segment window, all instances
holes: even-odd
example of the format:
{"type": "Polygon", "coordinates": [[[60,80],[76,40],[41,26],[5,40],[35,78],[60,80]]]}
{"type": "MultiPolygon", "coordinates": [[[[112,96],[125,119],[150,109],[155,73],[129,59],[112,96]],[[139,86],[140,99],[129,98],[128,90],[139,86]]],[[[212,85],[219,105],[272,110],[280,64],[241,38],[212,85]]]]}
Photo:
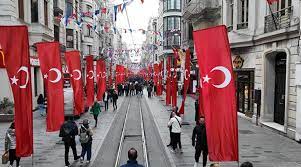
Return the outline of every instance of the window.
{"type": "Polygon", "coordinates": [[[59,42],[60,35],[59,30],[60,32],[59,26],[55,25],[54,26],[54,40],[59,42]]]}
{"type": "MultiPolygon", "coordinates": [[[[291,1],[293,0],[278,0],[278,2],[272,4],[271,7],[272,11],[275,12],[280,11],[291,6],[291,1]]],[[[270,13],[270,9],[268,8],[267,7],[268,13],[270,13]]]]}
{"type": "Polygon", "coordinates": [[[189,38],[187,39],[192,40],[193,40],[193,27],[192,23],[189,23],[189,34],[188,32],[189,38]]]}
{"type": "Polygon", "coordinates": [[[31,0],[31,22],[33,23],[37,23],[38,21],[38,0],[31,0]]]}
{"type": "Polygon", "coordinates": [[[72,1],[68,0],[67,0],[66,5],[67,6],[66,9],[66,15],[68,16],[72,16],[73,12],[72,14],[73,10],[73,5],[72,1]]]}
{"type": "Polygon", "coordinates": [[[76,33],[76,49],[79,49],[79,38],[77,30],[76,33]]]}
{"type": "Polygon", "coordinates": [[[73,30],[71,29],[66,29],[66,42],[67,48],[74,48],[74,42],[73,39],[74,41],[73,34],[73,30]]]}
{"type": "Polygon", "coordinates": [[[181,0],[164,0],[163,3],[163,8],[164,12],[172,10],[181,10],[181,0]]]}
{"type": "Polygon", "coordinates": [[[24,20],[24,0],[18,0],[18,6],[19,18],[23,20],[24,20]]]}
{"type": "Polygon", "coordinates": [[[92,46],[91,45],[87,45],[88,47],[88,54],[91,55],[92,55],[92,46]]]}
{"type": "Polygon", "coordinates": [[[44,20],[45,26],[48,26],[48,4],[47,0],[44,0],[44,20]]]}
{"type": "Polygon", "coordinates": [[[92,32],[93,30],[91,26],[89,25],[87,25],[86,28],[86,36],[88,37],[92,37],[93,32],[92,34],[92,32]]]}
{"type": "Polygon", "coordinates": [[[165,38],[163,45],[168,48],[172,46],[173,45],[177,45],[178,47],[181,43],[181,36],[179,33],[179,32],[181,29],[181,18],[178,16],[167,16],[169,17],[164,17],[163,22],[164,23],[163,28],[164,31],[163,36],[164,40],[165,38]]]}
{"type": "Polygon", "coordinates": [[[248,27],[248,14],[249,0],[238,0],[238,22],[237,29],[244,29],[248,27]]]}
{"type": "Polygon", "coordinates": [[[75,1],[75,11],[76,19],[78,19],[78,1],[75,1]]]}
{"type": "Polygon", "coordinates": [[[231,31],[233,30],[233,11],[234,7],[233,9],[234,5],[233,0],[229,0],[227,7],[228,6],[227,18],[227,22],[228,30],[231,31]]]}

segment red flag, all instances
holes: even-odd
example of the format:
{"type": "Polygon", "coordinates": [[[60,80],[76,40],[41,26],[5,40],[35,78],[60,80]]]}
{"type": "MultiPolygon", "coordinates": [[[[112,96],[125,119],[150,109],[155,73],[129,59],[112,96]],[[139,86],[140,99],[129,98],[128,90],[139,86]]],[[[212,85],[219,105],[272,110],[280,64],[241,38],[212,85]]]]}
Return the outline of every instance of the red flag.
{"type": "Polygon", "coordinates": [[[172,57],[168,56],[167,61],[167,72],[166,87],[166,105],[170,105],[171,101],[171,58],[172,57]]]}
{"type": "MultiPolygon", "coordinates": [[[[177,60],[175,57],[174,62],[173,72],[172,81],[172,87],[171,91],[172,99],[172,105],[173,107],[177,106],[177,90],[178,92],[177,88],[178,90],[177,75],[177,60]]],[[[174,50],[174,54],[176,58],[176,54],[178,54],[178,52],[174,50]]]]}
{"type": "Polygon", "coordinates": [[[268,4],[270,5],[275,2],[278,2],[278,0],[267,0],[268,4]]]}
{"type": "Polygon", "coordinates": [[[74,115],[79,115],[84,112],[84,103],[83,88],[83,84],[81,68],[80,55],[79,51],[69,51],[65,53],[66,62],[68,67],[71,78],[71,83],[73,90],[75,106],[75,110],[74,115]]]}
{"type": "Polygon", "coordinates": [[[87,65],[86,70],[87,74],[86,79],[86,90],[87,102],[86,102],[89,107],[93,105],[95,96],[94,95],[94,71],[93,60],[93,56],[86,56],[86,67],[87,65]]]}
{"type": "Polygon", "coordinates": [[[163,63],[161,60],[161,64],[160,62],[159,66],[158,81],[157,90],[158,88],[158,96],[161,96],[162,94],[162,86],[163,74],[162,76],[163,72],[162,66],[163,68],[163,63]]]}
{"type": "Polygon", "coordinates": [[[42,42],[36,44],[37,48],[38,57],[39,57],[41,71],[43,75],[45,88],[47,93],[47,132],[51,132],[60,130],[60,128],[64,121],[64,94],[63,90],[62,69],[60,50],[59,42],[42,42]]]}
{"type": "Polygon", "coordinates": [[[32,92],[30,67],[29,48],[28,31],[26,26],[0,26],[0,44],[2,47],[2,51],[5,56],[6,66],[7,73],[10,81],[14,99],[14,112],[16,139],[16,153],[18,157],[25,157],[30,156],[33,152],[33,132],[32,99],[32,92]]]}
{"type": "Polygon", "coordinates": [[[97,72],[98,76],[96,77],[98,77],[97,82],[98,87],[97,94],[97,99],[98,101],[102,101],[102,98],[104,93],[106,89],[106,72],[105,61],[103,60],[98,60],[97,63],[97,72]]]}
{"type": "Polygon", "coordinates": [[[200,73],[200,83],[201,95],[202,97],[200,103],[203,108],[205,116],[207,133],[207,137],[209,152],[209,157],[211,161],[238,161],[238,136],[237,117],[236,102],[235,87],[231,59],[231,55],[227,33],[227,30],[225,26],[220,26],[212,28],[197,31],[193,32],[196,51],[198,57],[198,61],[200,73]]]}
{"type": "Polygon", "coordinates": [[[190,59],[191,59],[190,55],[190,51],[188,48],[186,51],[185,59],[185,63],[184,80],[184,86],[183,84],[184,88],[182,89],[184,89],[182,102],[179,112],[180,114],[184,114],[184,109],[187,92],[190,84],[190,62],[191,64],[190,59]]]}

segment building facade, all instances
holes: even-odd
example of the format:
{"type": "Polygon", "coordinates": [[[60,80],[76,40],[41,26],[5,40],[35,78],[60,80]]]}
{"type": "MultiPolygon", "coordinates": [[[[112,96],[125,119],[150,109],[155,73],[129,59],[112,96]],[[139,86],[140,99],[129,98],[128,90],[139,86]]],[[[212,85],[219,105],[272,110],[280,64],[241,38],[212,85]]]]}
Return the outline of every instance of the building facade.
{"type": "Polygon", "coordinates": [[[191,43],[189,24],[192,24],[193,31],[221,24],[225,24],[228,28],[228,33],[231,49],[233,67],[235,74],[237,105],[237,110],[240,115],[260,124],[262,126],[272,129],[281,134],[293,139],[300,140],[301,129],[300,122],[300,103],[297,99],[301,97],[297,92],[300,91],[300,79],[296,76],[300,75],[300,54],[299,50],[300,32],[300,1],[296,0],[280,0],[269,7],[267,1],[237,0],[228,0],[204,1],[195,4],[196,0],[187,0],[183,12],[184,21],[183,26],[187,21],[188,31],[184,29],[184,34],[183,44],[189,47],[193,47],[191,43]]]}
{"type": "MultiPolygon", "coordinates": [[[[29,34],[30,56],[32,83],[33,109],[37,107],[36,101],[39,94],[44,94],[44,85],[36,50],[35,43],[45,41],[58,41],[60,44],[60,48],[62,57],[63,71],[65,74],[67,71],[66,65],[64,59],[64,52],[71,50],[79,50],[81,54],[83,73],[85,73],[85,55],[93,55],[95,59],[101,58],[106,56],[105,50],[109,48],[114,48],[112,42],[115,34],[113,32],[110,28],[113,24],[113,18],[112,13],[113,11],[105,13],[96,12],[96,11],[111,4],[105,4],[108,2],[101,2],[94,0],[1,0],[0,5],[0,25],[24,25],[28,26],[29,34]],[[109,26],[108,31],[104,28],[109,26]]],[[[1,101],[6,96],[13,102],[13,97],[9,81],[7,77],[5,69],[0,69],[0,77],[1,88],[0,97],[1,101]]],[[[66,74],[64,78],[68,78],[66,74]]]]}

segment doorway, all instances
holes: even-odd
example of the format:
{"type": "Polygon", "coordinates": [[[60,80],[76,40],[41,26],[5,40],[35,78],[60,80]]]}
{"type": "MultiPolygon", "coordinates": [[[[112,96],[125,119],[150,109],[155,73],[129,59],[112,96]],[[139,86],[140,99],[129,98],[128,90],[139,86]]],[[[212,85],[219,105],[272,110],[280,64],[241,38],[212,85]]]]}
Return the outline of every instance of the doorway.
{"type": "Polygon", "coordinates": [[[284,125],[285,113],[285,98],[286,78],[286,54],[282,52],[280,53],[278,53],[275,58],[275,87],[274,106],[274,122],[278,123],[279,124],[284,125]]]}

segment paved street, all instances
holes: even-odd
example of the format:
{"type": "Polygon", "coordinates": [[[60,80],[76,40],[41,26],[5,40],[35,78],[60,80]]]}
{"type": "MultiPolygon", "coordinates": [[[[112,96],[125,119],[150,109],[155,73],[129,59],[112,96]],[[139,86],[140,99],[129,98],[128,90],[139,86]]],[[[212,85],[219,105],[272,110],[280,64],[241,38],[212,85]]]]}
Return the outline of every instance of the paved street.
{"type": "MultiPolygon", "coordinates": [[[[301,167],[301,145],[294,141],[288,138],[275,133],[271,131],[255,125],[249,121],[239,117],[239,144],[240,162],[249,161],[253,162],[255,166],[260,167],[301,167]]],[[[181,135],[183,150],[184,154],[173,154],[167,149],[168,154],[174,166],[193,166],[194,160],[194,149],[191,145],[191,139],[194,123],[194,101],[192,97],[187,97],[185,115],[185,119],[192,124],[188,125],[184,125],[182,129],[182,135],[181,135]]],[[[153,115],[162,140],[165,146],[169,143],[169,132],[167,126],[170,113],[166,111],[171,107],[165,106],[165,102],[163,96],[161,97],[154,97],[150,99],[146,98],[148,104],[153,115]]],[[[229,167],[236,167],[238,163],[222,163],[222,166],[229,167]]],[[[180,104],[181,98],[178,98],[178,104],[180,104]]]]}
{"type": "MultiPolygon", "coordinates": [[[[33,159],[30,157],[21,159],[21,163],[22,167],[32,167],[32,160],[34,161],[33,166],[40,167],[51,167],[55,166],[59,167],[64,166],[64,146],[59,137],[58,132],[50,133],[46,133],[46,129],[45,118],[41,118],[37,110],[34,114],[34,154],[33,159]]],[[[112,124],[112,122],[115,117],[117,112],[112,110],[112,102],[109,105],[109,111],[104,112],[103,107],[99,117],[99,126],[93,129],[94,132],[92,150],[92,163],[95,159],[95,153],[99,151],[99,149],[102,144],[103,140],[108,132],[109,129],[112,124]]],[[[10,124],[6,123],[0,123],[0,133],[2,134],[0,137],[0,152],[4,152],[4,141],[5,133],[10,124]]],[[[76,121],[78,125],[82,120],[86,118],[90,120],[92,126],[94,126],[94,121],[93,116],[89,113],[85,113],[80,119],[76,121]]],[[[80,155],[81,147],[79,142],[77,139],[77,151],[80,155]]],[[[70,162],[72,162],[73,158],[71,149],[70,148],[69,155],[70,162]]],[[[120,106],[124,99],[123,97],[120,97],[118,101],[118,106],[120,106]]],[[[77,163],[72,166],[81,166],[84,164],[77,163]]],[[[0,164],[0,167],[6,167],[7,165],[0,164]]]]}

